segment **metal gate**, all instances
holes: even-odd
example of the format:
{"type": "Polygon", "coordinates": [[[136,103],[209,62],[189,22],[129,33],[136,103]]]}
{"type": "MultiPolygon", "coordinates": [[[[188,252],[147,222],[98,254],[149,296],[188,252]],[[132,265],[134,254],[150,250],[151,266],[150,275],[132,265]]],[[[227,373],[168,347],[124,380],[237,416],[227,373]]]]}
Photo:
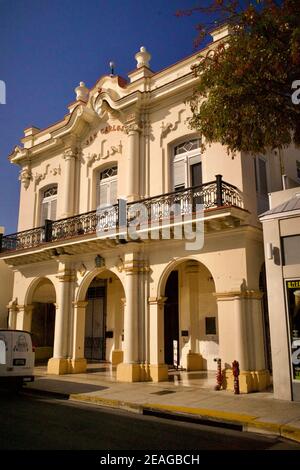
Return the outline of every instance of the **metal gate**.
{"type": "Polygon", "coordinates": [[[97,280],[92,283],[87,292],[87,298],[88,304],[86,309],[85,330],[85,359],[92,361],[98,361],[105,360],[105,342],[106,320],[106,282],[102,280],[100,281],[97,280]]]}

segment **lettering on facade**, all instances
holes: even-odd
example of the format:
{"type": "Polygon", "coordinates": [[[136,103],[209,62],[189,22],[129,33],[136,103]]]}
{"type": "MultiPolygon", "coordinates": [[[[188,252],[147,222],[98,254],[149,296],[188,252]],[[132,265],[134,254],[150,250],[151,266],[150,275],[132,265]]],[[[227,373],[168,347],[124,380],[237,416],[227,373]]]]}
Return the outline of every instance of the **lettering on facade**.
{"type": "Polygon", "coordinates": [[[123,125],[108,125],[101,129],[97,132],[89,136],[85,143],[87,145],[91,144],[96,138],[99,134],[105,135],[110,133],[113,132],[125,132],[125,126],[123,125]]]}
{"type": "Polygon", "coordinates": [[[42,173],[35,173],[34,179],[35,181],[35,187],[37,187],[41,181],[45,179],[48,174],[50,175],[51,173],[53,176],[60,175],[61,173],[61,168],[60,166],[51,168],[51,164],[47,164],[44,172],[42,173]]]}

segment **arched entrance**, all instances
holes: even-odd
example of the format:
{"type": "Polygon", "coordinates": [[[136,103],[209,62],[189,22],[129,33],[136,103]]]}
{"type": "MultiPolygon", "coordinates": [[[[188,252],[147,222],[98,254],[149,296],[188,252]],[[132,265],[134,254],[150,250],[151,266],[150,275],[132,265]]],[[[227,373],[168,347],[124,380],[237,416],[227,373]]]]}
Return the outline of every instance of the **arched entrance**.
{"type": "Polygon", "coordinates": [[[121,282],[117,276],[112,272],[108,270],[103,270],[93,277],[87,288],[85,298],[86,305],[85,312],[84,358],[89,362],[107,361],[115,365],[123,361],[123,351],[122,344],[123,340],[124,306],[125,293],[121,282]]]}
{"type": "Polygon", "coordinates": [[[189,370],[215,370],[216,366],[214,359],[219,353],[218,324],[217,302],[215,295],[215,283],[209,270],[200,262],[192,260],[186,260],[178,263],[166,277],[163,295],[165,299],[164,310],[164,361],[170,368],[177,367],[189,370]]]}
{"type": "Polygon", "coordinates": [[[35,347],[35,359],[36,363],[42,363],[47,362],[49,358],[53,356],[54,333],[55,321],[55,312],[56,292],[53,284],[49,279],[43,278],[38,280],[32,289],[27,301],[32,307],[31,331],[33,344],[35,347]]]}

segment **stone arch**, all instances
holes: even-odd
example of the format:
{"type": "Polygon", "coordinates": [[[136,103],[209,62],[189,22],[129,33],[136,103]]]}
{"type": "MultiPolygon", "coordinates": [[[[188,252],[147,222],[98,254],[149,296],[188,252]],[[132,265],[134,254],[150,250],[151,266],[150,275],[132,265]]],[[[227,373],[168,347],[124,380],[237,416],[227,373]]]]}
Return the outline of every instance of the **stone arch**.
{"type": "Polygon", "coordinates": [[[53,355],[54,335],[56,312],[56,291],[55,284],[47,277],[41,277],[33,280],[29,286],[26,293],[24,303],[24,309],[25,317],[30,324],[30,330],[32,334],[32,338],[35,349],[35,360],[39,363],[47,361],[53,355]]]}
{"type": "Polygon", "coordinates": [[[76,309],[81,308],[82,318],[80,325],[75,325],[75,329],[80,329],[82,337],[81,340],[81,350],[84,351],[84,357],[86,361],[107,361],[115,365],[123,361],[123,349],[124,311],[125,291],[123,283],[116,271],[105,267],[95,268],[85,275],[78,289],[74,304],[76,309]]]}
{"type": "Polygon", "coordinates": [[[162,320],[164,333],[163,338],[164,361],[169,367],[173,364],[188,370],[215,370],[214,358],[218,357],[219,347],[218,308],[216,296],[216,286],[211,272],[206,265],[194,257],[186,257],[171,262],[164,270],[160,278],[158,288],[158,298],[164,302],[163,316],[162,320]]]}
{"type": "Polygon", "coordinates": [[[87,291],[90,284],[96,276],[100,275],[101,274],[106,272],[104,271],[110,272],[116,276],[118,278],[122,285],[124,291],[125,293],[125,288],[122,280],[118,273],[114,270],[106,267],[103,267],[99,268],[95,268],[86,274],[85,275],[82,280],[78,288],[75,300],[77,302],[83,301],[85,300],[87,291]]]}
{"type": "Polygon", "coordinates": [[[56,287],[52,280],[48,277],[46,276],[42,276],[44,277],[39,277],[32,280],[26,291],[26,292],[24,300],[24,305],[31,305],[33,301],[35,291],[36,291],[40,284],[44,282],[48,282],[52,284],[55,294],[55,298],[57,294],[56,291],[56,287]]]}
{"type": "Polygon", "coordinates": [[[179,258],[175,260],[173,260],[169,263],[167,265],[162,272],[159,278],[159,280],[157,286],[157,297],[159,298],[164,296],[164,293],[167,280],[171,272],[179,265],[185,262],[191,261],[195,261],[205,268],[209,271],[214,281],[215,286],[216,288],[216,283],[214,274],[210,267],[205,263],[201,261],[195,256],[188,256],[190,257],[179,258]]]}

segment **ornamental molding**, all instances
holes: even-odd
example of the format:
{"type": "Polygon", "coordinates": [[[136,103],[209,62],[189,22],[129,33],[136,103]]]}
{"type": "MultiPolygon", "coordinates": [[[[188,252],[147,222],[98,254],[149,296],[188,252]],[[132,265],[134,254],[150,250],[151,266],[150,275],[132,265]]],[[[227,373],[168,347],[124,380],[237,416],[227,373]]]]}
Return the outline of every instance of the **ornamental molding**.
{"type": "Polygon", "coordinates": [[[77,148],[68,148],[64,150],[63,154],[63,158],[66,159],[75,158],[77,157],[79,153],[77,148]]]}
{"type": "Polygon", "coordinates": [[[35,173],[34,177],[35,187],[36,188],[40,183],[42,181],[49,175],[51,175],[56,176],[61,174],[61,168],[59,164],[58,167],[53,167],[52,169],[50,164],[47,164],[45,168],[45,171],[41,173],[35,173]]]}
{"type": "Polygon", "coordinates": [[[118,154],[122,155],[122,143],[120,140],[119,145],[115,146],[110,146],[110,148],[109,149],[105,151],[104,149],[104,145],[106,141],[105,139],[102,143],[102,148],[100,153],[90,153],[86,156],[86,160],[87,164],[89,167],[96,161],[104,160],[114,155],[118,154]]]}
{"type": "Polygon", "coordinates": [[[164,121],[162,122],[161,127],[161,141],[171,132],[177,130],[177,129],[179,125],[182,121],[182,115],[185,111],[185,109],[181,109],[183,110],[179,110],[177,120],[173,123],[169,122],[165,124],[164,121]]]}
{"type": "Polygon", "coordinates": [[[19,175],[19,179],[21,182],[26,191],[28,189],[30,182],[32,179],[32,173],[30,169],[29,168],[25,168],[21,170],[19,175]]]}
{"type": "Polygon", "coordinates": [[[125,124],[125,131],[127,134],[139,132],[142,132],[143,128],[141,123],[134,122],[132,123],[125,124]]]}

